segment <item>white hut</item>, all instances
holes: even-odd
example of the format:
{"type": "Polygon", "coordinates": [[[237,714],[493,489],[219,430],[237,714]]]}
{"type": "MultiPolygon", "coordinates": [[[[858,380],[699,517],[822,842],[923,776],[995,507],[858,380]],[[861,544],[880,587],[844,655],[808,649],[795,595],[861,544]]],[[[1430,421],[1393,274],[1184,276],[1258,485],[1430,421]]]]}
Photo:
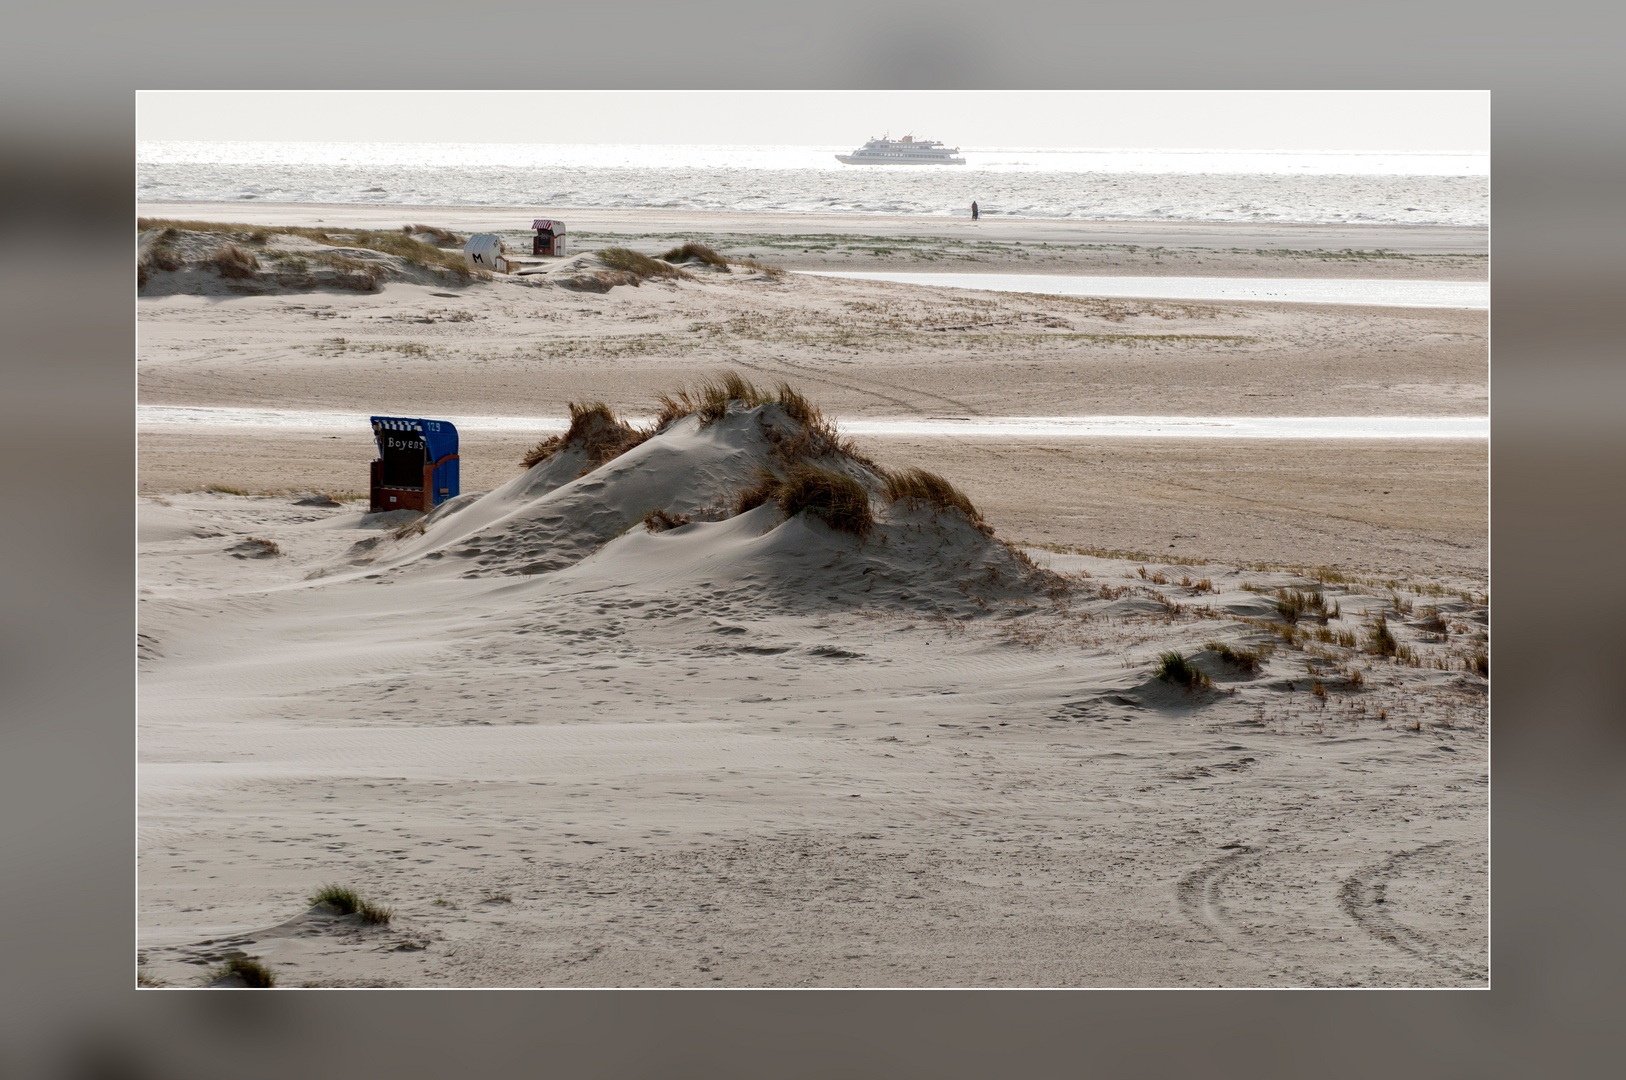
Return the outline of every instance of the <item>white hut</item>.
{"type": "Polygon", "coordinates": [[[470,236],[464,247],[465,258],[471,268],[487,269],[499,273],[509,273],[509,266],[505,254],[506,250],[500,238],[494,234],[475,234],[470,236]]]}
{"type": "Polygon", "coordinates": [[[557,219],[534,219],[532,228],[538,233],[533,240],[533,256],[562,256],[566,255],[565,224],[557,219]]]}

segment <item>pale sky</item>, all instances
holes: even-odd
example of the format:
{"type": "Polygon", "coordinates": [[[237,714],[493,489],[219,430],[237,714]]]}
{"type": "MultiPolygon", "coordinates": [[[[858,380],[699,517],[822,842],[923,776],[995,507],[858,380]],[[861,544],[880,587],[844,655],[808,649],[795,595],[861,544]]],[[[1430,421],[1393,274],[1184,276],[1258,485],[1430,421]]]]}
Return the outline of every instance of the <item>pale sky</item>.
{"type": "Polygon", "coordinates": [[[401,142],[493,142],[848,146],[872,135],[913,133],[964,147],[1066,147],[1384,152],[1489,153],[1490,94],[1481,91],[681,91],[140,91],[136,99],[137,140],[401,142]]]}

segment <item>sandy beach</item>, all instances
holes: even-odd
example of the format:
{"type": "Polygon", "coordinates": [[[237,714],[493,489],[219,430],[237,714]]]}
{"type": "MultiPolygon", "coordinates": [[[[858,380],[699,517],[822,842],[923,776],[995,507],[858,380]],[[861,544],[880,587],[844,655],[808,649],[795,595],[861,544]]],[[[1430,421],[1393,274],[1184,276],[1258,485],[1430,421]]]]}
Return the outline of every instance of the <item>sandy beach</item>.
{"type": "MultiPolygon", "coordinates": [[[[423,522],[365,513],[369,431],[153,425],[140,430],[140,976],[151,984],[202,985],[235,953],[262,959],[284,985],[793,986],[1473,986],[1487,983],[1488,448],[1482,440],[1260,440],[866,437],[812,459],[848,472],[870,493],[875,531],[858,536],[779,508],[726,509],[801,422],[767,399],[683,418],[603,464],[572,443],[528,471],[519,465],[535,434],[469,430],[461,440],[463,500],[423,522]],[[865,461],[939,472],[986,520],[893,498],[865,461]],[[384,927],[305,902],[334,881],[396,909],[384,927]],[[1171,649],[1204,673],[1188,686],[1154,674],[1171,649]],[[643,515],[662,507],[692,523],[652,532],[643,515]],[[1396,648],[1371,646],[1381,616],[1396,648]]],[[[571,402],[602,401],[619,415],[652,416],[662,395],[728,368],[768,390],[787,381],[838,421],[949,415],[1482,416],[1488,412],[1488,314],[1467,309],[1067,298],[711,269],[591,292],[546,275],[467,281],[404,276],[364,291],[225,279],[191,265],[151,278],[137,301],[141,403],[421,415],[564,417],[571,402]]],[[[680,237],[787,270],[847,266],[1028,272],[1484,280],[1484,230],[981,222],[596,211],[569,215],[584,251],[608,239],[656,256],[680,237]]],[[[531,214],[478,208],[146,204],[142,215],[265,226],[507,228],[531,214]]]]}

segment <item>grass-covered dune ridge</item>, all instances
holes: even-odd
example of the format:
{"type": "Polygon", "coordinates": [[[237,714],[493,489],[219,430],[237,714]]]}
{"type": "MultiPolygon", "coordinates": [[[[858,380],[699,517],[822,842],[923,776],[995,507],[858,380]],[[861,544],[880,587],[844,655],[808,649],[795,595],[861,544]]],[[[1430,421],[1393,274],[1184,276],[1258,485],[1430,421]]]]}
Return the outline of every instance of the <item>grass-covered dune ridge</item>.
{"type": "Polygon", "coordinates": [[[568,432],[543,440],[524,457],[524,472],[496,490],[454,499],[382,548],[375,544],[355,553],[360,565],[386,563],[413,572],[458,572],[464,576],[581,573],[619,561],[635,576],[683,576],[686,561],[721,580],[752,581],[759,590],[801,589],[804,599],[855,605],[927,603],[929,607],[971,613],[998,601],[1055,592],[1062,582],[995,537],[970,501],[946,479],[918,469],[891,473],[841,439],[835,422],[789,384],[768,392],[731,371],[660,396],[656,418],[646,428],[631,425],[602,402],[575,403],[568,432]]]}
{"type": "Polygon", "coordinates": [[[639,278],[658,278],[680,280],[692,280],[692,274],[666,262],[623,247],[613,246],[600,249],[593,253],[599,261],[612,269],[635,275],[639,278]]]}
{"type": "MultiPolygon", "coordinates": [[[[778,282],[783,280],[784,271],[751,259],[727,259],[703,243],[687,242],[657,257],[622,246],[612,245],[588,250],[559,263],[546,266],[543,278],[547,283],[572,290],[602,293],[621,285],[640,287],[644,281],[655,281],[671,285],[694,281],[706,274],[732,274],[736,268],[742,270],[747,280],[778,282]]],[[[538,273],[535,268],[526,273],[538,273]]]]}
{"type": "Polygon", "coordinates": [[[635,428],[617,417],[604,402],[573,403],[569,405],[571,424],[565,433],[540,440],[521,460],[522,467],[530,469],[568,447],[576,448],[586,460],[598,465],[616,457],[637,445],[654,433],[654,429],[635,428]]]}
{"type": "MultiPolygon", "coordinates": [[[[422,284],[465,284],[473,280],[492,281],[491,271],[470,268],[461,248],[467,238],[435,225],[405,224],[399,230],[358,227],[272,226],[145,217],[137,219],[137,287],[144,296],[183,293],[247,293],[334,288],[371,292],[390,280],[422,284]]],[[[585,251],[562,262],[526,260],[522,249],[508,253],[524,272],[512,280],[600,294],[616,287],[654,281],[670,284],[696,281],[696,271],[730,274],[739,269],[746,280],[782,281],[783,270],[749,259],[726,259],[704,243],[687,242],[657,257],[616,245],[585,251]]]]}
{"type": "Polygon", "coordinates": [[[236,291],[336,287],[368,292],[389,280],[464,283],[480,272],[470,270],[461,250],[462,237],[434,226],[408,225],[399,230],[341,229],[289,226],[268,227],[243,224],[138,218],[138,287],[144,292],[193,292],[213,278],[227,279],[236,291]]]}

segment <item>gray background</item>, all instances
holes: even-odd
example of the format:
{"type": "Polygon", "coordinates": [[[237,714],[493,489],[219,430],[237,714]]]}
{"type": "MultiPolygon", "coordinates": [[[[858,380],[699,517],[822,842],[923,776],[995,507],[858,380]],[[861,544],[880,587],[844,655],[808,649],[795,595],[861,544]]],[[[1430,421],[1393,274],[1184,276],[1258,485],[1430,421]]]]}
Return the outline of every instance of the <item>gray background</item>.
{"type": "Polygon", "coordinates": [[[36,9],[7,17],[0,189],[0,303],[5,310],[0,678],[0,1075],[98,1077],[282,1076],[308,1074],[659,1076],[1592,1076],[1621,1013],[1622,761],[1620,544],[1623,376],[1612,304],[1622,295],[1620,14],[1559,3],[1528,15],[1476,4],[1141,4],[1102,9],[1038,3],[626,3],[556,10],[535,6],[374,3],[227,6],[214,2],[36,9]],[[1493,92],[1493,588],[1495,625],[1493,990],[1482,992],[324,992],[256,995],[134,992],[134,639],[133,90],[138,87],[455,87],[745,87],[1490,88],[1493,92]]]}

